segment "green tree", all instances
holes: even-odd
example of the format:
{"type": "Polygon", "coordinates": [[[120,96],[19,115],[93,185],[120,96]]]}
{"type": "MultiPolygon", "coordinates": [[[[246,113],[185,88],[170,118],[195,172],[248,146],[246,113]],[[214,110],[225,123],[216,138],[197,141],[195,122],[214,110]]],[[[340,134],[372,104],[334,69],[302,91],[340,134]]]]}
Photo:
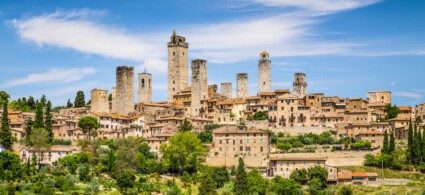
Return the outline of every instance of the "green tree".
{"type": "Polygon", "coordinates": [[[307,170],[305,169],[298,169],[300,170],[295,170],[291,173],[290,178],[291,179],[301,184],[301,185],[305,185],[307,184],[309,180],[307,170]]]}
{"type": "Polygon", "coordinates": [[[422,144],[422,158],[423,156],[422,161],[425,162],[425,127],[424,127],[422,132],[423,132],[422,142],[421,146],[422,144]]]}
{"type": "Polygon", "coordinates": [[[21,176],[20,175],[20,168],[21,170],[19,156],[13,153],[12,151],[7,150],[5,151],[0,153],[0,181],[11,181],[16,179],[21,176]]]}
{"type": "Polygon", "coordinates": [[[418,129],[417,134],[417,138],[415,138],[416,143],[417,147],[418,163],[419,165],[421,161],[422,163],[425,157],[422,152],[423,151],[423,147],[424,147],[422,143],[423,143],[422,135],[420,129],[418,129]]]}
{"type": "Polygon", "coordinates": [[[381,153],[385,153],[388,154],[390,152],[388,140],[388,134],[386,130],[385,129],[383,144],[383,146],[381,150],[381,153]]]}
{"type": "Polygon", "coordinates": [[[251,118],[253,120],[265,120],[269,117],[268,116],[267,112],[263,111],[265,112],[261,111],[259,111],[255,113],[251,118]]]}
{"type": "Polygon", "coordinates": [[[44,124],[43,109],[41,105],[42,104],[37,104],[36,109],[35,118],[33,128],[44,128],[44,124]]]}
{"type": "Polygon", "coordinates": [[[395,139],[394,134],[395,133],[391,132],[390,137],[389,149],[389,153],[393,153],[395,150],[395,139]]]}
{"type": "Polygon", "coordinates": [[[25,138],[26,144],[30,146],[31,144],[30,140],[30,136],[31,134],[34,122],[31,117],[28,117],[27,122],[26,130],[26,134],[25,138]]]}
{"type": "Polygon", "coordinates": [[[109,94],[108,97],[108,101],[112,101],[112,94],[109,94]]]}
{"type": "Polygon", "coordinates": [[[282,195],[291,195],[298,194],[298,193],[302,186],[296,182],[292,180],[284,179],[278,175],[271,180],[271,191],[277,194],[282,195]]]}
{"type": "Polygon", "coordinates": [[[326,188],[327,186],[328,173],[326,169],[326,168],[319,166],[313,166],[315,167],[310,167],[308,170],[308,175],[310,183],[314,178],[316,178],[320,181],[322,185],[319,187],[322,189],[326,188]]]}
{"type": "Polygon", "coordinates": [[[216,183],[213,179],[210,171],[205,171],[203,175],[201,176],[201,180],[199,188],[199,194],[212,195],[213,195],[217,194],[216,189],[216,183]]]}
{"type": "Polygon", "coordinates": [[[210,130],[206,131],[204,131],[198,134],[198,138],[200,139],[202,143],[211,143],[212,141],[213,136],[213,132],[210,130]]]}
{"type": "Polygon", "coordinates": [[[252,194],[257,194],[262,195],[266,194],[266,192],[268,184],[267,180],[262,177],[256,169],[254,169],[248,173],[247,179],[249,188],[249,192],[252,194]]]}
{"type": "Polygon", "coordinates": [[[33,97],[31,96],[30,95],[27,101],[26,105],[30,107],[31,110],[35,110],[36,108],[36,103],[33,97]]]}
{"type": "Polygon", "coordinates": [[[385,119],[386,120],[392,119],[397,117],[397,116],[400,111],[400,110],[396,105],[392,106],[391,104],[387,104],[384,109],[386,114],[385,119]]]}
{"type": "Polygon", "coordinates": [[[85,134],[88,133],[88,135],[89,141],[93,133],[94,137],[93,135],[94,138],[96,134],[96,131],[99,127],[100,125],[97,119],[98,118],[96,118],[92,116],[83,116],[85,117],[81,117],[78,122],[78,127],[80,127],[81,128],[83,133],[85,134]]]}
{"type": "Polygon", "coordinates": [[[191,123],[187,120],[187,119],[186,117],[178,127],[177,126],[178,132],[184,132],[189,131],[189,132],[191,131],[193,127],[191,123]]]}
{"type": "Polygon", "coordinates": [[[1,120],[0,137],[0,143],[8,150],[12,150],[13,142],[14,142],[14,138],[12,135],[10,127],[10,123],[8,115],[8,100],[10,96],[5,92],[4,91],[0,91],[0,98],[3,103],[3,111],[1,120]]]}
{"type": "Polygon", "coordinates": [[[413,153],[413,164],[418,165],[421,161],[421,145],[420,147],[422,137],[418,131],[416,123],[415,125],[414,136],[413,153]]]}
{"type": "Polygon", "coordinates": [[[33,129],[31,134],[30,137],[30,142],[31,142],[34,149],[39,152],[39,154],[37,158],[38,160],[38,170],[40,170],[41,166],[40,161],[41,163],[41,157],[44,149],[44,151],[47,151],[51,146],[49,140],[49,135],[47,131],[45,129],[41,128],[37,128],[33,129]]]}
{"type": "Polygon", "coordinates": [[[209,171],[211,172],[211,175],[213,179],[216,183],[217,184],[217,188],[220,188],[224,186],[224,183],[228,182],[230,180],[229,173],[226,168],[227,167],[211,167],[209,171]]]}
{"type": "Polygon", "coordinates": [[[122,192],[127,192],[127,189],[132,188],[134,188],[133,187],[135,183],[135,179],[136,179],[135,175],[132,170],[127,170],[117,176],[117,184],[122,192]]]}
{"type": "Polygon", "coordinates": [[[191,181],[191,176],[186,172],[184,172],[181,178],[180,178],[185,187],[188,187],[190,184],[192,180],[191,181]]]}
{"type": "Polygon", "coordinates": [[[45,95],[43,94],[40,100],[40,104],[43,106],[41,107],[45,107],[46,105],[47,99],[45,95]]]}
{"type": "Polygon", "coordinates": [[[277,148],[286,152],[288,152],[289,149],[291,149],[291,144],[288,142],[281,142],[277,144],[277,148]]]}
{"type": "Polygon", "coordinates": [[[78,91],[74,102],[74,106],[75,108],[84,107],[86,105],[85,102],[85,96],[83,91],[78,91]]]}
{"type": "Polygon", "coordinates": [[[182,132],[176,134],[168,140],[168,144],[162,144],[160,150],[163,155],[162,162],[166,168],[170,171],[179,173],[181,175],[185,170],[189,173],[194,173],[198,170],[201,165],[205,160],[207,150],[201,143],[201,141],[197,138],[196,134],[189,132],[182,132]]]}
{"type": "Polygon", "coordinates": [[[72,108],[73,106],[73,105],[70,100],[71,99],[68,99],[66,107],[68,108],[72,108]]]}
{"type": "Polygon", "coordinates": [[[49,143],[51,143],[53,142],[54,134],[53,135],[52,119],[51,108],[52,106],[50,101],[48,101],[46,105],[45,117],[45,121],[44,126],[45,124],[45,128],[48,132],[49,136],[49,143]]]}
{"type": "Polygon", "coordinates": [[[413,133],[413,127],[411,122],[409,123],[408,134],[408,144],[407,149],[408,153],[407,158],[408,156],[408,162],[413,163],[413,155],[414,157],[413,150],[414,146],[413,133]]]}
{"type": "Polygon", "coordinates": [[[244,162],[242,158],[239,158],[239,162],[236,174],[236,177],[234,187],[234,194],[237,195],[244,195],[249,193],[248,190],[249,189],[247,177],[247,171],[246,173],[244,162]]]}
{"type": "Polygon", "coordinates": [[[353,191],[351,187],[347,185],[345,185],[340,189],[339,194],[342,195],[352,195],[353,193],[353,191]]]}
{"type": "Polygon", "coordinates": [[[309,188],[308,190],[311,195],[317,195],[322,188],[322,184],[319,178],[312,178],[314,179],[310,180],[309,184],[309,188]]]}

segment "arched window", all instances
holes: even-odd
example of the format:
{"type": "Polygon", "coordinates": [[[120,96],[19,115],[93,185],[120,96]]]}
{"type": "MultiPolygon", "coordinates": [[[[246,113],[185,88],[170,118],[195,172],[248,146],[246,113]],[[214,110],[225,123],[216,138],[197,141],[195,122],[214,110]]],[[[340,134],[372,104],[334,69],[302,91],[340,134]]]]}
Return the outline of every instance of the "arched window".
{"type": "Polygon", "coordinates": [[[144,85],[144,79],[142,79],[141,82],[142,87],[146,87],[144,85]]]}

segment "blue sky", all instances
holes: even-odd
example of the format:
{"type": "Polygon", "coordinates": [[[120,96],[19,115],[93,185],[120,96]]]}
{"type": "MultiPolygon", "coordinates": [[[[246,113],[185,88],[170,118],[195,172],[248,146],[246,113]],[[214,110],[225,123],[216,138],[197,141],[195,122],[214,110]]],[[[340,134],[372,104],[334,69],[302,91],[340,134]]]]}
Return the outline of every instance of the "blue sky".
{"type": "Polygon", "coordinates": [[[153,74],[153,99],[157,101],[166,100],[167,50],[166,44],[174,29],[189,42],[189,60],[200,58],[208,60],[208,83],[232,82],[235,89],[236,72],[247,72],[249,76],[249,94],[257,94],[257,61],[262,50],[269,51],[272,62],[272,85],[274,89],[291,88],[294,72],[305,71],[309,83],[308,92],[322,92],[329,96],[354,97],[366,97],[367,91],[389,90],[393,92],[393,104],[414,106],[425,101],[425,1],[421,0],[260,0],[211,1],[197,0],[165,1],[69,1],[17,1],[0,1],[0,90],[5,90],[15,98],[31,95],[38,98],[45,93],[54,105],[64,105],[69,98],[74,99],[77,90],[84,90],[88,100],[91,88],[111,89],[115,84],[115,66],[120,65],[133,65],[139,73],[145,68],[153,74]]]}

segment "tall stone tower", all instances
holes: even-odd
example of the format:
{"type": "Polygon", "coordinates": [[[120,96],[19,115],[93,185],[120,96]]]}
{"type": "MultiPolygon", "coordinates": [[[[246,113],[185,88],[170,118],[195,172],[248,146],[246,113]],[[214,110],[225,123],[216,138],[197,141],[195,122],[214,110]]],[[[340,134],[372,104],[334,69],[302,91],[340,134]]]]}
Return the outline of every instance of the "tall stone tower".
{"type": "Polygon", "coordinates": [[[138,76],[138,103],[145,102],[152,102],[152,76],[150,73],[146,73],[146,71],[142,73],[139,73],[138,76]]]}
{"type": "Polygon", "coordinates": [[[118,66],[116,70],[116,108],[117,114],[123,115],[127,115],[133,112],[134,112],[134,67],[128,66],[118,66]]]}
{"type": "Polygon", "coordinates": [[[232,83],[228,82],[226,83],[221,83],[221,91],[222,95],[223,95],[228,99],[232,99],[232,83]]]}
{"type": "Polygon", "coordinates": [[[109,113],[110,111],[109,106],[108,95],[108,90],[98,89],[93,89],[91,92],[91,106],[90,111],[93,113],[109,113]]]}
{"type": "Polygon", "coordinates": [[[116,87],[113,87],[111,93],[112,93],[111,108],[111,113],[117,113],[116,104],[116,97],[117,99],[116,94],[116,87]]]}
{"type": "Polygon", "coordinates": [[[207,71],[207,60],[197,59],[192,61],[191,70],[192,68],[191,97],[191,116],[194,117],[198,117],[200,113],[200,110],[202,107],[201,101],[209,99],[208,98],[208,92],[207,71]]]}
{"type": "Polygon", "coordinates": [[[248,74],[246,73],[238,73],[237,76],[237,98],[244,98],[248,96],[248,74]]]}
{"type": "Polygon", "coordinates": [[[269,58],[269,53],[268,53],[265,51],[264,51],[260,53],[260,58],[258,62],[258,91],[259,93],[264,92],[270,92],[271,90],[271,62],[269,58]]]}
{"type": "Polygon", "coordinates": [[[306,74],[304,73],[295,73],[295,75],[293,85],[293,91],[294,95],[295,95],[299,98],[303,98],[306,96],[307,92],[307,87],[306,74]]]}
{"type": "Polygon", "coordinates": [[[174,30],[169,43],[168,41],[168,100],[170,103],[173,99],[173,95],[188,87],[188,48],[189,44],[186,42],[185,37],[180,36],[179,37],[174,30]]]}

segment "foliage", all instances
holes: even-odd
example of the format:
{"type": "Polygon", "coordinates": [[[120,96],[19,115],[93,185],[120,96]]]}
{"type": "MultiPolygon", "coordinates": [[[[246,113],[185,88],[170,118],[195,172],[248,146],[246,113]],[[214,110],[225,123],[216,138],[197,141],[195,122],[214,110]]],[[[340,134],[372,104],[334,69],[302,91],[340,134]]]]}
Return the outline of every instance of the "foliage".
{"type": "Polygon", "coordinates": [[[363,140],[359,140],[361,141],[356,142],[351,145],[351,148],[356,149],[367,149],[371,148],[371,143],[369,141],[363,140]]]}
{"type": "Polygon", "coordinates": [[[319,178],[314,178],[310,180],[309,184],[309,188],[308,190],[311,195],[317,195],[322,188],[322,183],[319,178]]]}
{"type": "Polygon", "coordinates": [[[182,174],[185,171],[192,173],[196,172],[199,168],[202,162],[204,162],[206,153],[207,151],[201,143],[201,141],[197,138],[196,134],[189,132],[179,132],[169,139],[168,144],[161,145],[161,153],[163,154],[162,161],[164,165],[170,172],[182,174]]]}
{"type": "Polygon", "coordinates": [[[69,146],[72,145],[72,141],[71,140],[61,139],[53,139],[52,144],[53,145],[65,145],[69,146]]]}
{"type": "Polygon", "coordinates": [[[95,137],[96,135],[96,131],[99,127],[100,125],[97,119],[98,118],[96,118],[92,116],[83,116],[85,117],[81,117],[78,122],[78,127],[80,127],[81,128],[83,133],[85,134],[88,133],[89,140],[92,135],[95,137]]]}
{"type": "Polygon", "coordinates": [[[215,182],[218,185],[215,187],[220,188],[224,186],[224,183],[228,182],[230,180],[229,173],[226,168],[227,167],[211,167],[210,166],[209,171],[211,174],[212,178],[215,182]]]}
{"type": "Polygon", "coordinates": [[[68,108],[72,108],[73,106],[73,105],[70,100],[71,99],[68,99],[66,107],[68,108]]]}
{"type": "Polygon", "coordinates": [[[75,96],[74,107],[77,108],[84,107],[86,105],[85,100],[85,96],[83,91],[78,91],[76,97],[75,96]]]}
{"type": "Polygon", "coordinates": [[[79,180],[84,181],[89,181],[90,179],[90,168],[88,163],[86,163],[79,165],[78,170],[78,172],[79,180]]]}
{"type": "Polygon", "coordinates": [[[0,153],[0,180],[3,181],[12,181],[16,179],[21,176],[21,169],[19,156],[8,150],[5,151],[0,153]]]}
{"type": "Polygon", "coordinates": [[[243,195],[248,194],[248,188],[249,190],[247,175],[245,168],[244,162],[242,158],[239,158],[239,162],[236,174],[235,182],[234,187],[234,194],[237,195],[243,195]]]}
{"type": "Polygon", "coordinates": [[[305,169],[298,169],[300,170],[295,170],[291,173],[290,178],[291,179],[302,185],[306,185],[307,184],[309,180],[307,170],[305,169]]]}
{"type": "Polygon", "coordinates": [[[222,126],[221,124],[216,124],[212,123],[214,124],[208,124],[204,125],[204,131],[210,131],[218,128],[222,126]]]}
{"type": "Polygon", "coordinates": [[[287,142],[282,142],[277,144],[277,148],[286,152],[290,149],[291,149],[291,144],[287,142]]]}
{"type": "Polygon", "coordinates": [[[117,176],[117,184],[119,187],[121,191],[126,192],[128,188],[132,188],[134,186],[136,177],[135,178],[135,174],[131,170],[127,170],[117,176]]]}
{"type": "Polygon", "coordinates": [[[389,142],[388,138],[388,134],[386,130],[385,131],[384,135],[383,146],[381,152],[382,153],[386,153],[386,154],[390,153],[389,145],[388,140],[389,142]]]}
{"type": "Polygon", "coordinates": [[[202,174],[201,179],[201,180],[199,188],[199,193],[202,194],[208,194],[210,195],[217,194],[216,189],[217,184],[213,179],[211,173],[211,171],[206,171],[202,174]]]}
{"type": "Polygon", "coordinates": [[[289,195],[298,194],[299,190],[301,189],[301,185],[296,182],[292,180],[284,179],[278,175],[271,180],[271,191],[277,194],[282,195],[289,195]]]}
{"type": "Polygon", "coordinates": [[[247,179],[249,188],[249,192],[252,194],[266,194],[268,184],[267,180],[262,177],[256,169],[254,169],[248,173],[247,179]]]}
{"type": "Polygon", "coordinates": [[[397,116],[400,111],[400,110],[396,105],[392,106],[391,104],[387,104],[384,109],[386,114],[385,119],[386,120],[392,119],[397,117],[397,116]]]}
{"type": "Polygon", "coordinates": [[[32,130],[32,134],[30,136],[30,141],[34,149],[36,149],[39,153],[38,158],[39,168],[40,170],[40,166],[41,158],[43,150],[48,150],[51,146],[49,141],[50,139],[48,132],[45,129],[41,128],[37,128],[32,130]]]}
{"type": "Polygon", "coordinates": [[[390,137],[389,149],[389,153],[393,153],[395,150],[395,137],[393,132],[391,132],[390,137]]]}
{"type": "Polygon", "coordinates": [[[319,166],[313,166],[315,167],[310,167],[308,170],[308,177],[310,182],[314,179],[318,179],[318,181],[322,184],[318,186],[321,189],[325,189],[327,186],[328,173],[326,169],[326,168],[319,166]]]}
{"type": "Polygon", "coordinates": [[[213,134],[212,130],[207,130],[209,131],[204,131],[198,134],[198,138],[200,139],[202,143],[211,143],[213,139],[213,134]]]}
{"type": "Polygon", "coordinates": [[[248,120],[264,120],[268,119],[268,115],[267,112],[263,111],[259,111],[257,112],[253,115],[248,118],[248,120]]]}
{"type": "Polygon", "coordinates": [[[52,143],[53,141],[54,133],[53,135],[52,119],[51,108],[52,106],[50,101],[48,101],[46,105],[45,115],[45,119],[44,124],[46,130],[47,130],[49,138],[49,143],[52,143]]]}
{"type": "Polygon", "coordinates": [[[186,117],[178,127],[177,126],[178,132],[183,132],[190,131],[188,132],[192,131],[193,127],[193,124],[192,126],[191,122],[188,121],[186,117]]]}
{"type": "Polygon", "coordinates": [[[10,150],[12,149],[13,141],[14,143],[14,138],[12,135],[10,127],[10,123],[8,115],[8,100],[9,96],[6,92],[2,91],[0,91],[1,98],[0,98],[3,103],[3,111],[1,120],[0,135],[0,142],[4,147],[5,149],[10,150]]]}
{"type": "Polygon", "coordinates": [[[44,118],[43,109],[41,105],[42,104],[37,104],[36,109],[35,118],[33,126],[33,128],[44,128],[44,118]]]}
{"type": "Polygon", "coordinates": [[[339,194],[344,195],[352,195],[353,193],[353,189],[349,186],[345,185],[340,189],[339,194]]]}

